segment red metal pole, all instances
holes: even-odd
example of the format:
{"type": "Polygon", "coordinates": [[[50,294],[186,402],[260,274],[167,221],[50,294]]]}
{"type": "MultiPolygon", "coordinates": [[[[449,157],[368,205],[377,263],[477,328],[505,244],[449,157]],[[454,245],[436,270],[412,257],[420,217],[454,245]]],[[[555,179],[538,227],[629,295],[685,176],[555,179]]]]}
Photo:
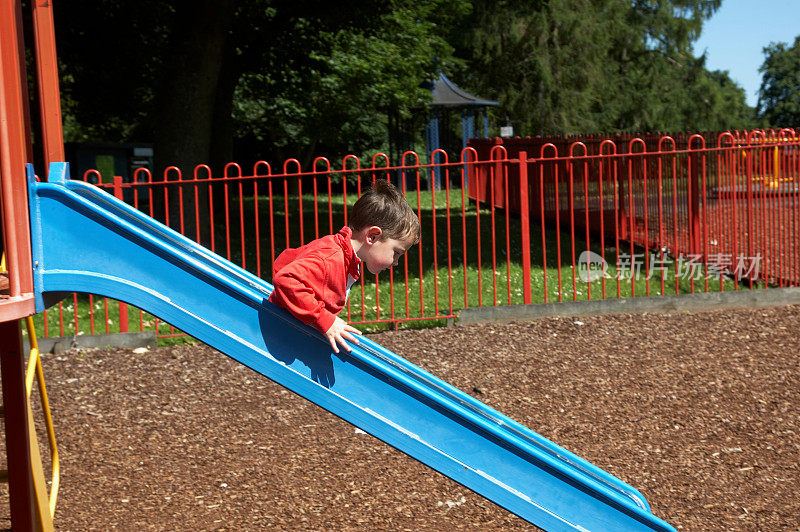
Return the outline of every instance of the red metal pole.
{"type": "MultiPolygon", "coordinates": [[[[405,306],[405,310],[406,318],[410,318],[409,288],[408,261],[408,255],[406,252],[403,257],[404,284],[405,306]]],[[[402,183],[401,190],[404,196],[407,197],[407,186],[405,166],[405,155],[403,159],[402,183]]],[[[346,209],[346,201],[345,204],[345,216],[347,212],[346,209]]]]}
{"type": "MultiPolygon", "coordinates": [[[[529,206],[529,197],[527,155],[527,151],[519,151],[519,160],[520,192],[521,237],[523,278],[523,295],[525,304],[532,304],[531,276],[531,264],[529,206]]],[[[507,203],[506,210],[509,207],[507,203]]]]}
{"type": "Polygon", "coordinates": [[[558,154],[556,150],[555,158],[553,164],[553,176],[555,204],[555,210],[556,222],[555,226],[556,232],[556,263],[558,286],[558,302],[562,302],[563,293],[562,274],[562,270],[561,266],[562,262],[561,235],[561,215],[558,166],[558,154]]]}
{"type": "MultiPolygon", "coordinates": [[[[775,158],[776,167],[775,171],[778,178],[778,199],[779,237],[781,264],[781,276],[780,287],[787,286],[787,282],[788,278],[787,273],[787,247],[788,219],[786,215],[786,210],[783,187],[781,183],[784,181],[785,170],[780,153],[780,145],[774,149],[778,150],[778,154],[775,158]]],[[[778,142],[781,142],[780,137],[778,142]]]]}
{"type": "MultiPolygon", "coordinates": [[[[748,149],[746,153],[747,157],[746,177],[747,197],[746,217],[748,225],[747,240],[748,256],[748,260],[752,260],[754,243],[754,218],[752,181],[753,177],[753,158],[756,152],[750,148],[750,140],[748,137],[748,149]]],[[[749,281],[749,288],[753,289],[754,281],[751,274],[749,281]]]]}
{"type": "MultiPolygon", "coordinates": [[[[376,275],[375,280],[375,304],[376,320],[381,321],[380,317],[381,315],[380,292],[380,282],[379,277],[380,276],[376,275]]],[[[377,178],[373,172],[372,179],[372,183],[374,184],[377,178]]],[[[391,281],[391,272],[392,268],[389,269],[390,283],[391,281]]],[[[375,166],[375,162],[373,159],[373,169],[375,166]]],[[[388,181],[388,176],[386,177],[387,181],[388,181]]]]}
{"type": "Polygon", "coordinates": [[[243,187],[242,179],[240,178],[238,183],[239,203],[240,242],[241,262],[242,269],[246,269],[246,258],[245,239],[244,216],[244,210],[243,187]]]}
{"type": "MultiPolygon", "coordinates": [[[[346,170],[348,157],[344,157],[342,164],[342,192],[344,215],[344,225],[348,225],[347,220],[348,220],[347,203],[347,184],[348,176],[346,170]]],[[[351,311],[351,302],[350,298],[347,298],[347,323],[352,322],[351,311]]],[[[285,209],[288,215],[288,204],[286,204],[285,209]]],[[[287,239],[288,240],[288,217],[287,219],[287,239]]],[[[284,186],[284,195],[287,195],[286,189],[284,186]]],[[[284,167],[284,174],[285,172],[285,165],[284,167]]],[[[288,247],[288,241],[287,242],[287,248],[288,247]]]]}
{"type": "MultiPolygon", "coordinates": [[[[119,301],[119,324],[120,332],[128,332],[128,306],[125,302],[119,301]]],[[[121,176],[113,176],[114,191],[114,195],[117,199],[122,200],[123,189],[122,191],[123,180],[121,176]]],[[[77,323],[76,325],[76,335],[77,333],[77,323]]],[[[77,310],[77,303],[76,308],[77,310]]]]}
{"type": "MultiPolygon", "coordinates": [[[[421,317],[425,316],[424,295],[424,291],[423,287],[424,285],[423,264],[422,243],[421,240],[417,247],[419,271],[419,286],[420,308],[420,315],[421,317]]],[[[417,206],[417,215],[421,224],[422,221],[420,188],[421,184],[420,177],[421,168],[419,166],[416,168],[417,206]]],[[[431,189],[435,186],[432,182],[431,185],[431,189]]]]}
{"type": "MultiPolygon", "coordinates": [[[[306,243],[304,235],[304,226],[303,203],[302,176],[298,176],[297,180],[298,198],[298,213],[300,236],[300,246],[306,243]]],[[[298,168],[298,173],[300,172],[300,168],[298,168]]]]}
{"type": "Polygon", "coordinates": [[[334,230],[333,221],[332,193],[332,186],[330,170],[328,166],[328,172],[326,173],[327,183],[328,212],[329,226],[329,234],[333,234],[334,230]]]}
{"type": "Polygon", "coordinates": [[[319,210],[318,185],[316,172],[314,167],[315,174],[312,179],[313,201],[314,217],[315,239],[320,238],[319,231],[319,210]]]}
{"type": "Polygon", "coordinates": [[[702,217],[701,219],[702,229],[701,238],[702,236],[704,285],[704,292],[708,292],[709,286],[708,281],[709,239],[708,232],[709,226],[708,205],[707,184],[706,153],[704,150],[700,159],[701,169],[701,181],[700,194],[697,199],[697,204],[702,210],[702,217]]]}
{"type": "Polygon", "coordinates": [[[477,278],[478,292],[478,306],[482,308],[482,259],[481,240],[480,217],[480,195],[476,194],[475,201],[476,223],[476,240],[477,262],[478,280],[477,278]]]}
{"type": "MultiPolygon", "coordinates": [[[[273,194],[273,180],[271,177],[268,181],[268,198],[270,230],[270,278],[272,275],[272,270],[275,259],[275,226],[273,194]]],[[[330,185],[330,176],[329,178],[329,187],[330,185]]]]}
{"type": "MultiPolygon", "coordinates": [[[[227,173],[227,168],[226,166],[223,176],[223,188],[224,206],[225,224],[226,246],[226,256],[227,260],[231,261],[231,233],[230,222],[229,187],[228,183],[229,181],[227,173]]],[[[285,202],[288,195],[285,189],[285,202]]],[[[288,227],[287,230],[287,248],[288,244],[288,227]]],[[[288,217],[288,205],[286,211],[288,217]]]]}
{"type": "MultiPolygon", "coordinates": [[[[603,190],[603,183],[604,177],[603,172],[604,164],[604,160],[600,152],[601,157],[598,160],[598,185],[599,207],[599,224],[600,244],[601,256],[605,265],[605,210],[603,190]]],[[[601,299],[606,299],[606,285],[605,268],[603,265],[603,274],[601,277],[601,299]]],[[[602,153],[602,145],[600,150],[602,153]]]]}
{"type": "Polygon", "coordinates": [[[450,181],[449,170],[446,175],[445,189],[446,197],[446,223],[447,245],[448,279],[448,303],[449,301],[448,311],[449,315],[453,315],[453,289],[452,250],[451,216],[450,211],[450,181]]]}
{"type": "MultiPolygon", "coordinates": [[[[360,276],[359,282],[360,286],[361,304],[361,320],[362,322],[366,321],[365,287],[365,280],[366,274],[360,276]]],[[[362,194],[362,181],[361,174],[360,172],[356,174],[356,189],[358,199],[362,194]]],[[[379,275],[375,274],[375,280],[376,286],[379,285],[379,275]]],[[[376,300],[376,308],[378,302],[376,300]]]]}
{"type": "Polygon", "coordinates": [[[0,366],[2,373],[2,384],[5,421],[6,445],[10,506],[12,529],[22,531],[34,531],[35,510],[33,478],[30,466],[31,461],[27,407],[27,396],[25,384],[25,366],[20,329],[17,321],[0,322],[0,366]]]}
{"type": "Polygon", "coordinates": [[[792,181],[790,205],[794,206],[793,218],[794,222],[791,237],[795,247],[795,253],[793,257],[794,267],[794,286],[800,285],[800,242],[797,241],[800,236],[800,230],[798,230],[800,219],[800,195],[798,191],[797,181],[800,180],[800,158],[797,151],[800,147],[797,143],[798,137],[793,135],[794,148],[792,151],[792,181]]]}
{"type": "MultiPolygon", "coordinates": [[[[588,182],[589,166],[588,159],[584,159],[583,170],[584,207],[585,236],[586,240],[587,261],[591,250],[590,232],[589,199],[589,189],[588,182]]],[[[591,300],[591,286],[592,280],[587,274],[587,300],[591,300]]]]}
{"type": "MultiPolygon", "coordinates": [[[[717,256],[721,271],[724,266],[722,259],[722,255],[728,248],[725,244],[726,233],[721,230],[723,223],[726,208],[729,204],[726,200],[723,190],[724,176],[724,165],[723,161],[724,155],[724,151],[717,151],[717,161],[716,169],[717,179],[717,207],[716,228],[712,228],[711,234],[714,235],[717,242],[717,256]]],[[[719,279],[719,287],[720,291],[724,291],[724,283],[723,276],[720,272],[719,279]]],[[[717,148],[721,148],[718,141],[717,148]]]]}
{"type": "MultiPolygon", "coordinates": [[[[434,315],[439,316],[438,272],[438,249],[437,227],[436,220],[437,216],[436,209],[436,186],[431,186],[432,214],[433,248],[434,300],[434,315]]],[[[449,181],[449,167],[445,165],[444,169],[445,179],[449,181]]],[[[376,281],[376,287],[378,286],[377,279],[376,281]]],[[[445,164],[448,162],[445,158],[445,164]]],[[[433,180],[433,175],[430,176],[433,180]]],[[[441,163],[439,167],[441,170],[441,163]]]]}
{"type": "Polygon", "coordinates": [[[665,277],[663,268],[664,262],[664,250],[665,246],[664,229],[663,200],[663,166],[663,159],[661,147],[659,146],[659,150],[657,165],[657,191],[658,213],[658,241],[660,277],[660,295],[665,295],[665,277]]]}
{"type": "MultiPolygon", "coordinates": [[[[89,304],[90,326],[90,334],[93,335],[95,334],[95,320],[93,302],[93,295],[89,294],[89,304]]],[[[46,315],[46,312],[43,314],[46,315]]]]}
{"type": "MultiPolygon", "coordinates": [[[[672,251],[674,260],[677,261],[679,254],[683,251],[681,251],[678,239],[679,207],[678,209],[678,162],[676,157],[674,154],[672,160],[672,190],[673,229],[673,247],[672,251]]],[[[674,279],[674,286],[675,294],[679,294],[679,280],[676,269],[674,279]]],[[[675,145],[673,144],[672,150],[675,151],[675,145]]]]}
{"type": "MultiPolygon", "coordinates": [[[[184,186],[180,184],[177,185],[178,195],[179,224],[180,230],[179,229],[180,234],[185,236],[185,228],[184,205],[184,186]]],[[[182,176],[181,178],[178,182],[182,181],[182,176]]]]}
{"type": "Polygon", "coordinates": [[[466,210],[465,183],[464,174],[462,170],[461,177],[461,217],[462,239],[463,280],[464,290],[464,307],[468,307],[468,289],[467,266],[467,247],[466,224],[466,210]]]}
{"type": "Polygon", "coordinates": [[[181,173],[179,168],[172,166],[165,169],[162,175],[163,179],[163,190],[164,212],[164,224],[170,227],[169,196],[168,177],[170,169],[174,169],[178,171],[178,180],[182,179],[181,178],[181,173]]]}
{"type": "MultiPolygon", "coordinates": [[[[687,159],[689,170],[687,176],[689,182],[688,187],[689,229],[690,241],[689,245],[690,253],[696,257],[699,253],[700,247],[700,235],[699,200],[699,179],[696,173],[697,167],[696,154],[690,152],[687,159]]],[[[694,294],[694,272],[691,272],[690,285],[690,291],[694,294]]]]}
{"type": "Polygon", "coordinates": [[[636,233],[635,222],[635,187],[633,177],[635,161],[632,153],[632,149],[629,149],[628,169],[627,194],[628,204],[627,202],[628,210],[627,212],[628,218],[627,222],[630,254],[631,297],[636,297],[635,252],[636,233]]]}
{"type": "Polygon", "coordinates": [[[765,234],[767,241],[766,247],[771,257],[773,283],[779,284],[779,252],[777,246],[775,231],[776,227],[776,194],[769,189],[774,189],[775,178],[772,152],[772,148],[766,145],[765,141],[762,154],[764,163],[764,178],[762,182],[764,186],[765,194],[765,204],[767,216],[765,221],[768,230],[765,234]]]}
{"type": "MultiPolygon", "coordinates": [[[[730,177],[729,180],[731,190],[731,194],[729,200],[732,204],[732,215],[733,239],[732,252],[731,256],[734,268],[738,259],[739,251],[739,237],[740,231],[738,222],[739,204],[739,172],[742,170],[738,163],[739,151],[737,148],[738,144],[732,142],[732,151],[730,151],[728,160],[730,165],[729,172],[730,177]]],[[[734,277],[734,290],[739,290],[739,280],[734,277]]]]}
{"type": "MultiPolygon", "coordinates": [[[[194,207],[195,213],[195,241],[199,244],[201,243],[200,222],[200,202],[198,182],[198,170],[202,166],[197,166],[192,176],[193,186],[194,207]]],[[[136,181],[136,177],[134,173],[134,185],[136,181]]],[[[134,192],[136,192],[136,188],[134,186],[134,192]]]]}
{"type": "Polygon", "coordinates": [[[75,334],[78,334],[79,330],[79,321],[78,304],[78,300],[77,293],[73,293],[73,323],[75,334]]]}
{"type": "Polygon", "coordinates": [[[570,223],[570,250],[572,277],[572,287],[573,301],[577,300],[576,258],[575,255],[575,220],[574,197],[574,161],[571,152],[567,160],[567,167],[566,172],[568,179],[568,191],[569,199],[568,203],[570,223]]]}
{"type": "MultiPolygon", "coordinates": [[[[644,250],[644,267],[645,275],[646,295],[650,296],[649,262],[650,239],[648,217],[649,219],[649,202],[648,189],[647,156],[644,151],[641,156],[642,163],[641,168],[642,173],[641,177],[642,181],[643,208],[644,228],[643,239],[642,239],[644,250]]],[[[643,151],[647,148],[643,146],[643,151]]]]}
{"type": "Polygon", "coordinates": [[[496,249],[496,222],[495,211],[496,199],[495,197],[496,193],[495,189],[496,183],[500,178],[499,176],[502,172],[502,167],[498,166],[490,177],[491,186],[490,189],[490,210],[491,232],[492,254],[492,275],[493,305],[497,307],[497,288],[496,249]]]}
{"type": "Polygon", "coordinates": [[[21,18],[19,1],[5,0],[0,5],[0,173],[2,177],[2,200],[4,243],[8,267],[9,297],[14,298],[33,293],[33,285],[29,233],[29,221],[25,175],[25,164],[29,158],[26,114],[23,52],[20,43],[22,36],[18,22],[21,18]]]}
{"type": "Polygon", "coordinates": [[[621,231],[624,231],[624,219],[625,215],[624,206],[624,200],[621,199],[620,189],[619,168],[615,159],[613,168],[614,198],[613,204],[614,206],[615,238],[616,275],[617,298],[621,298],[621,275],[619,269],[621,231]],[[623,207],[619,208],[621,204],[623,207]]]}
{"type": "Polygon", "coordinates": [[[762,243],[760,247],[764,250],[765,255],[764,266],[764,276],[765,284],[769,284],[770,276],[774,277],[774,270],[772,266],[774,262],[774,257],[771,251],[772,245],[770,239],[771,226],[770,221],[771,212],[769,212],[770,202],[768,195],[767,174],[769,170],[767,166],[768,155],[765,151],[764,146],[765,138],[760,147],[759,165],[762,178],[761,185],[760,201],[762,216],[762,243]]]}
{"type": "Polygon", "coordinates": [[[511,270],[510,266],[511,260],[510,229],[510,214],[509,201],[508,178],[508,170],[507,166],[503,173],[503,186],[505,213],[506,254],[507,296],[507,304],[512,305],[511,284],[511,270]]]}
{"type": "Polygon", "coordinates": [[[55,38],[52,2],[48,0],[34,0],[33,5],[33,22],[35,38],[35,49],[37,61],[38,85],[45,164],[65,160],[64,152],[58,69],[55,38]]]}
{"type": "MultiPolygon", "coordinates": [[[[542,246],[542,264],[543,272],[542,276],[543,282],[543,290],[544,294],[543,298],[543,302],[548,303],[548,287],[547,264],[547,244],[546,240],[544,196],[545,196],[544,179],[544,166],[540,160],[538,164],[539,168],[539,186],[538,193],[539,197],[540,215],[541,238],[542,246]]],[[[523,159],[522,154],[520,154],[520,158],[523,159]]],[[[523,175],[521,171],[519,175],[523,175]]]]}
{"type": "Polygon", "coordinates": [[[259,202],[258,189],[258,182],[256,178],[253,183],[253,200],[254,216],[253,214],[254,222],[255,237],[256,255],[256,275],[261,278],[261,252],[260,247],[261,243],[260,238],[260,224],[258,206],[259,202]]]}
{"type": "MultiPolygon", "coordinates": [[[[215,235],[214,212],[214,206],[213,191],[212,180],[213,178],[211,172],[209,172],[208,177],[208,196],[209,218],[210,250],[215,253],[215,235]]],[[[271,197],[270,199],[270,205],[271,203],[271,197]]]]}

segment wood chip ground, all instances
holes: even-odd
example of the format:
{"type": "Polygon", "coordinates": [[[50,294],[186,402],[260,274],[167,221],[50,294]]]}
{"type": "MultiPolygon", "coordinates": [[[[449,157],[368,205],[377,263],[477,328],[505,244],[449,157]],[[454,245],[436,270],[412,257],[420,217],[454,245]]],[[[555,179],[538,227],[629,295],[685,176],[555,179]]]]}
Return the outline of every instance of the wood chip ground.
{"type": "MultiPolygon", "coordinates": [[[[800,305],[768,309],[543,319],[536,322],[389,332],[372,335],[376,341],[633,485],[645,495],[655,513],[681,530],[799,530],[800,521],[800,305]]],[[[534,530],[526,522],[204,345],[156,348],[140,354],[128,349],[77,351],[44,357],[44,369],[58,436],[62,473],[56,521],[58,530],[534,530]]],[[[0,527],[10,527],[7,486],[0,490],[0,527]]]]}

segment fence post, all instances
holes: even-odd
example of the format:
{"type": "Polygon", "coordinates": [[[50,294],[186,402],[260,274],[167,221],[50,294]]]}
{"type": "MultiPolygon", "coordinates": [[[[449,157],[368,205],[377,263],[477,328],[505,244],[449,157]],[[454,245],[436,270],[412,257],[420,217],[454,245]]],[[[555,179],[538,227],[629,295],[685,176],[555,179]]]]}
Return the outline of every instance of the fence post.
{"type": "Polygon", "coordinates": [[[506,209],[510,209],[510,205],[505,205],[505,200],[504,163],[498,159],[494,165],[494,180],[490,179],[489,176],[490,171],[487,166],[487,177],[486,181],[489,186],[486,187],[486,201],[489,202],[494,198],[493,204],[493,208],[499,207],[501,206],[506,209]],[[494,186],[494,190],[490,189],[494,186]]]}
{"type": "Polygon", "coordinates": [[[631,159],[627,156],[620,159],[620,165],[615,165],[613,178],[616,188],[616,195],[614,205],[617,218],[616,222],[618,230],[618,234],[619,240],[627,240],[629,238],[629,230],[628,207],[628,202],[626,194],[626,181],[624,177],[626,173],[624,169],[629,167],[631,159]],[[623,166],[623,178],[620,178],[619,166],[623,166]]]}
{"type": "MultiPolygon", "coordinates": [[[[747,150],[742,150],[746,159],[746,186],[747,200],[746,205],[747,229],[747,244],[748,260],[752,261],[754,252],[754,234],[755,228],[754,224],[753,195],[754,162],[755,150],[751,148],[751,144],[748,136],[748,141],[747,150]]],[[[749,288],[753,290],[754,284],[754,278],[749,274],[749,288]]]]}
{"type": "MultiPolygon", "coordinates": [[[[128,306],[126,302],[118,301],[119,309],[119,328],[120,332],[128,332],[128,306]]],[[[123,200],[123,187],[122,189],[123,180],[121,176],[115,176],[113,178],[114,192],[114,196],[121,201],[123,200]]]]}
{"type": "MultiPolygon", "coordinates": [[[[690,252],[695,256],[699,255],[702,249],[701,238],[700,199],[700,178],[702,171],[699,167],[698,161],[699,159],[698,154],[691,152],[691,141],[690,139],[689,152],[690,170],[688,175],[690,183],[689,218],[690,244],[690,252]]],[[[708,260],[704,256],[703,261],[708,260]]]]}
{"type": "MultiPolygon", "coordinates": [[[[522,262],[523,274],[523,288],[524,304],[532,304],[531,279],[531,262],[529,208],[529,189],[528,182],[527,151],[519,151],[519,171],[521,231],[522,262]]],[[[508,204],[505,209],[509,209],[508,204]]]]}

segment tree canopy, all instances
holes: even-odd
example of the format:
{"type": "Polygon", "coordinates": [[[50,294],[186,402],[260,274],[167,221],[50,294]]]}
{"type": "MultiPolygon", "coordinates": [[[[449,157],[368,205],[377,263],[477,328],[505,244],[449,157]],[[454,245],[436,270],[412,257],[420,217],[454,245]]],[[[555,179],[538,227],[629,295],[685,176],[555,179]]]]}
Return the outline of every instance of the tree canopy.
{"type": "Polygon", "coordinates": [[[491,117],[494,126],[512,122],[518,135],[568,134],[629,131],[742,128],[751,126],[755,114],[745,103],[744,91],[724,72],[708,72],[704,57],[694,57],[692,46],[705,20],[718,8],[722,0],[392,0],[321,2],[306,0],[255,0],[241,4],[226,0],[75,0],[56,5],[56,23],[67,140],[139,141],[155,143],[158,166],[243,161],[297,157],[304,162],[317,155],[337,156],[387,150],[390,117],[423,116],[429,93],[420,86],[442,71],[468,91],[501,102],[491,117]]]}
{"type": "Polygon", "coordinates": [[[525,134],[572,134],[597,132],[712,129],[749,126],[750,113],[745,103],[745,92],[732,82],[726,72],[709,72],[705,67],[705,57],[695,58],[691,44],[699,35],[703,23],[720,5],[720,0],[686,1],[556,0],[526,3],[522,11],[518,1],[474,1],[475,9],[458,50],[468,58],[466,75],[478,91],[501,102],[504,114],[525,134]]]}
{"type": "Polygon", "coordinates": [[[800,123],[800,35],[798,35],[792,46],[782,43],[773,43],[764,49],[766,58],[760,70],[763,76],[759,94],[758,111],[760,116],[770,125],[780,127],[797,127],[800,123]]]}

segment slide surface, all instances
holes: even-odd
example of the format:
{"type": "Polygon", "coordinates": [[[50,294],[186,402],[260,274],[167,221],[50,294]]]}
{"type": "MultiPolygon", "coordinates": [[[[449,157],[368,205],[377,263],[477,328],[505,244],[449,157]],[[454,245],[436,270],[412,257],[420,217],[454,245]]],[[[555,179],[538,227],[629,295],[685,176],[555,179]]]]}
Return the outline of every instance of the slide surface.
{"type": "Polygon", "coordinates": [[[350,353],[334,354],[322,336],[267,301],[271,285],[91,185],[69,179],[66,163],[52,164],[48,183],[36,183],[31,166],[28,170],[35,285],[38,311],[43,310],[50,295],[66,292],[88,292],[128,302],[155,315],[494,502],[545,530],[646,530],[675,531],[670,525],[652,514],[646,501],[635,489],[366,338],[350,353]]]}

